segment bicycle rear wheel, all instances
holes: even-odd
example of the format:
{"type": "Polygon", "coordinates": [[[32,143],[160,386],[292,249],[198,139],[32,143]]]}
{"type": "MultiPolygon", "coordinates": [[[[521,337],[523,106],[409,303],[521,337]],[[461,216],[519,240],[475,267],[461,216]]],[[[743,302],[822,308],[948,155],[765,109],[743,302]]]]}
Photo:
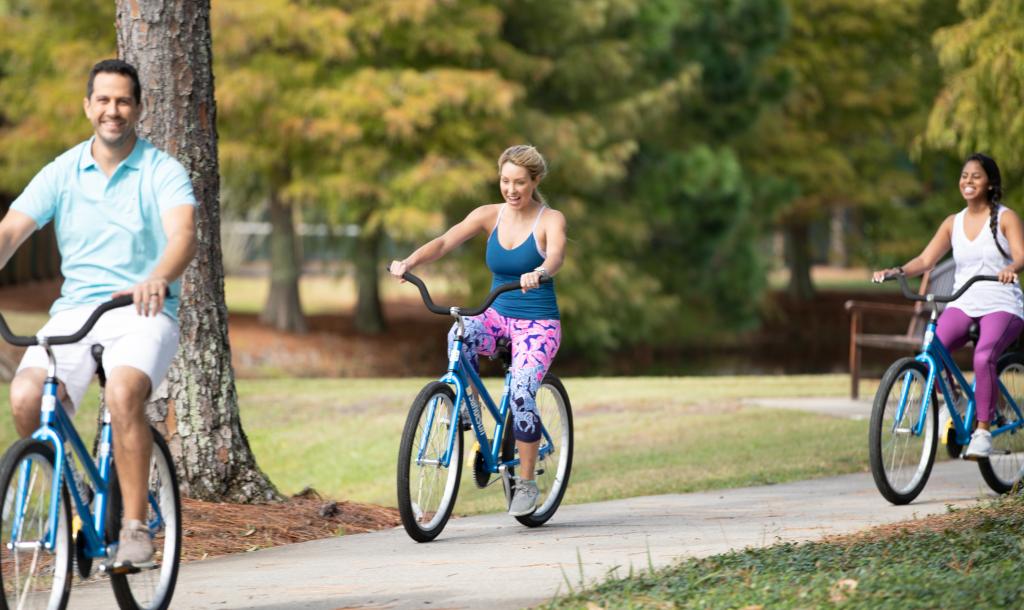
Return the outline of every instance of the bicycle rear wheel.
{"type": "MultiPolygon", "coordinates": [[[[158,431],[151,428],[153,444],[149,473],[147,512],[146,518],[153,541],[155,568],[127,574],[111,574],[110,579],[119,607],[125,609],[166,610],[170,605],[176,582],[180,562],[181,544],[181,512],[178,485],[172,457],[164,439],[158,431]]],[[[108,537],[116,537],[120,531],[123,513],[123,500],[115,468],[111,480],[110,502],[107,515],[108,537]]]]}
{"type": "MultiPolygon", "coordinates": [[[[515,517],[519,522],[530,527],[536,527],[544,524],[554,515],[562,500],[568,485],[573,459],[573,424],[571,407],[567,392],[559,379],[551,374],[547,374],[537,392],[536,403],[540,416],[541,422],[550,438],[542,437],[540,450],[552,449],[544,457],[538,459],[535,469],[535,478],[540,494],[538,498],[538,509],[531,514],[515,517]]],[[[512,433],[510,426],[507,434],[512,433]]]]}
{"type": "Polygon", "coordinates": [[[872,474],[878,491],[893,504],[905,504],[911,502],[923,489],[930,475],[937,446],[937,403],[933,389],[931,406],[923,412],[928,371],[926,364],[904,357],[891,365],[882,379],[875,397],[870,425],[869,440],[869,451],[872,474]],[[924,421],[920,433],[914,433],[923,417],[924,421]],[[897,413],[902,401],[905,406],[902,413],[897,413]]]}
{"type": "MultiPolygon", "coordinates": [[[[1024,426],[992,436],[992,452],[989,458],[978,460],[979,469],[984,479],[991,489],[1000,494],[1009,492],[1020,483],[1024,469],[1024,426]]],[[[1006,389],[1019,409],[1024,409],[1024,353],[1011,353],[1003,356],[997,364],[997,372],[999,380],[1006,389]]],[[[1001,393],[997,398],[993,420],[991,426],[993,430],[1021,421],[1017,413],[1001,393]]]]}
{"type": "Polygon", "coordinates": [[[429,542],[440,534],[451,515],[457,497],[462,467],[463,439],[453,390],[442,382],[433,382],[421,390],[411,406],[403,432],[398,456],[397,491],[399,509],[403,526],[410,537],[419,542],[429,542]],[[448,449],[449,437],[454,432],[454,441],[448,467],[442,466],[441,461],[448,449]]]}
{"type": "Polygon", "coordinates": [[[49,444],[31,439],[21,439],[8,450],[0,463],[0,504],[3,508],[0,524],[0,575],[4,591],[3,608],[45,609],[52,610],[66,608],[72,581],[71,570],[71,518],[68,493],[62,485],[58,506],[57,528],[52,549],[46,550],[42,544],[49,532],[54,476],[54,452],[49,444]],[[15,522],[20,511],[20,528],[15,522]]]}

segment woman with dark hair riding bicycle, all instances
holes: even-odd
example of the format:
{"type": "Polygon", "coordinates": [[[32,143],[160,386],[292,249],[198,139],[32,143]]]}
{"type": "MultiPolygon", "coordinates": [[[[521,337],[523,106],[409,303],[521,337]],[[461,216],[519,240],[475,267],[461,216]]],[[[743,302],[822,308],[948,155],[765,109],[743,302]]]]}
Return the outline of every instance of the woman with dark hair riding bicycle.
{"type": "MultiPolygon", "coordinates": [[[[480,206],[442,235],[420,247],[403,260],[391,262],[390,272],[397,278],[416,267],[439,259],[478,233],[489,234],[485,260],[493,275],[493,287],[511,281],[518,281],[523,290],[502,294],[482,315],[465,319],[464,345],[473,353],[487,355],[495,353],[499,338],[510,340],[512,354],[510,400],[513,417],[513,430],[520,462],[520,474],[509,509],[512,516],[528,515],[536,509],[538,494],[534,473],[541,434],[541,423],[536,404],[537,391],[558,349],[561,338],[561,323],[553,281],[547,281],[562,267],[566,239],[564,215],[548,207],[538,188],[547,171],[545,160],[533,146],[519,145],[506,149],[498,159],[499,187],[505,202],[480,206]]],[[[453,339],[454,327],[449,336],[449,348],[453,339]]]]}
{"type": "Polygon", "coordinates": [[[977,152],[966,159],[960,175],[959,190],[967,205],[963,210],[946,218],[921,254],[900,267],[873,272],[873,281],[881,281],[889,275],[901,273],[911,277],[919,275],[930,269],[952,248],[956,267],[954,292],[974,275],[997,275],[1000,282],[981,282],[974,285],[961,297],[947,306],[938,320],[936,334],[950,352],[968,342],[970,325],[977,322],[980,332],[973,356],[978,425],[964,456],[970,459],[987,458],[992,450],[990,424],[998,396],[995,367],[999,356],[1017,338],[1024,326],[1024,299],[1018,282],[1018,273],[1024,266],[1024,231],[1019,215],[1001,204],[1002,196],[1001,176],[995,160],[977,152]]]}

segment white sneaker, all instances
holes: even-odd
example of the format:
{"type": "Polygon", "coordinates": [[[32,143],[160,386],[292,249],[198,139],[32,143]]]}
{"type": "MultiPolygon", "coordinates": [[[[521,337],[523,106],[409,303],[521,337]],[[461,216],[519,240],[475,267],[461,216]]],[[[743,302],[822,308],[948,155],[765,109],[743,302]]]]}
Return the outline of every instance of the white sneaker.
{"type": "Polygon", "coordinates": [[[514,494],[508,512],[512,516],[525,516],[533,513],[536,509],[539,496],[539,491],[535,480],[525,480],[517,477],[514,494]]]}
{"type": "Polygon", "coordinates": [[[111,566],[113,573],[128,573],[140,570],[155,567],[154,556],[154,549],[149,528],[139,520],[126,520],[120,532],[117,551],[114,561],[111,566]]]}
{"type": "Polygon", "coordinates": [[[973,433],[964,457],[967,459],[976,460],[980,458],[988,458],[992,451],[992,436],[990,431],[979,428],[973,433]]]}

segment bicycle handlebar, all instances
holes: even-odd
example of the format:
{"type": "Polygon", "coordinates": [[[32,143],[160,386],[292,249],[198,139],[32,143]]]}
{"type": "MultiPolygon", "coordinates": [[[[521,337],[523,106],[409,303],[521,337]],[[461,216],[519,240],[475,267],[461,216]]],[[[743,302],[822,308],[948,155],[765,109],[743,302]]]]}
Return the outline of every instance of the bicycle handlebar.
{"type": "MultiPolygon", "coordinates": [[[[430,311],[442,315],[451,315],[455,313],[459,315],[470,317],[480,315],[490,307],[498,296],[506,292],[521,289],[521,284],[517,282],[508,282],[495,287],[487,296],[483,304],[479,308],[467,310],[459,307],[443,307],[434,303],[422,279],[410,272],[405,272],[401,278],[417,287],[426,306],[430,311]]],[[[550,278],[541,279],[541,283],[551,282],[550,278]]]]}
{"type": "MultiPolygon", "coordinates": [[[[50,345],[60,345],[78,343],[91,330],[101,316],[110,310],[133,304],[133,295],[123,295],[102,304],[94,310],[82,327],[72,335],[48,337],[46,342],[50,345]]],[[[24,336],[14,335],[2,315],[0,313],[0,336],[10,344],[21,347],[28,347],[38,345],[38,338],[34,336],[24,336]]]]}
{"type": "Polygon", "coordinates": [[[910,290],[905,273],[898,273],[885,276],[882,281],[884,282],[895,278],[899,281],[901,290],[905,298],[915,301],[942,303],[948,303],[956,300],[965,293],[968,288],[978,281],[999,281],[998,276],[988,275],[979,275],[971,277],[962,287],[953,294],[948,296],[939,296],[932,294],[919,295],[910,290]]]}

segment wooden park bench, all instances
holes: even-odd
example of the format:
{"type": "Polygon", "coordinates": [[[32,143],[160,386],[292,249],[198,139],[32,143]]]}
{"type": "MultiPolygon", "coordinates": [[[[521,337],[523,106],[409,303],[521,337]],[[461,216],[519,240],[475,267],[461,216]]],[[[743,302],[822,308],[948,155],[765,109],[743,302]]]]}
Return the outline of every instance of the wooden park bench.
{"type": "MultiPolygon", "coordinates": [[[[851,398],[857,399],[859,395],[859,383],[861,359],[861,349],[865,347],[901,351],[911,354],[916,352],[921,346],[930,311],[922,302],[896,304],[850,300],[845,302],[845,308],[851,315],[849,356],[851,377],[851,398]],[[902,334],[877,334],[864,332],[863,318],[865,313],[882,314],[892,316],[906,316],[908,320],[907,331],[902,334]]],[[[922,277],[919,294],[931,293],[938,295],[950,295],[953,291],[955,264],[952,258],[948,258],[937,265],[922,277]]],[[[944,306],[939,304],[940,311],[944,306]]]]}

